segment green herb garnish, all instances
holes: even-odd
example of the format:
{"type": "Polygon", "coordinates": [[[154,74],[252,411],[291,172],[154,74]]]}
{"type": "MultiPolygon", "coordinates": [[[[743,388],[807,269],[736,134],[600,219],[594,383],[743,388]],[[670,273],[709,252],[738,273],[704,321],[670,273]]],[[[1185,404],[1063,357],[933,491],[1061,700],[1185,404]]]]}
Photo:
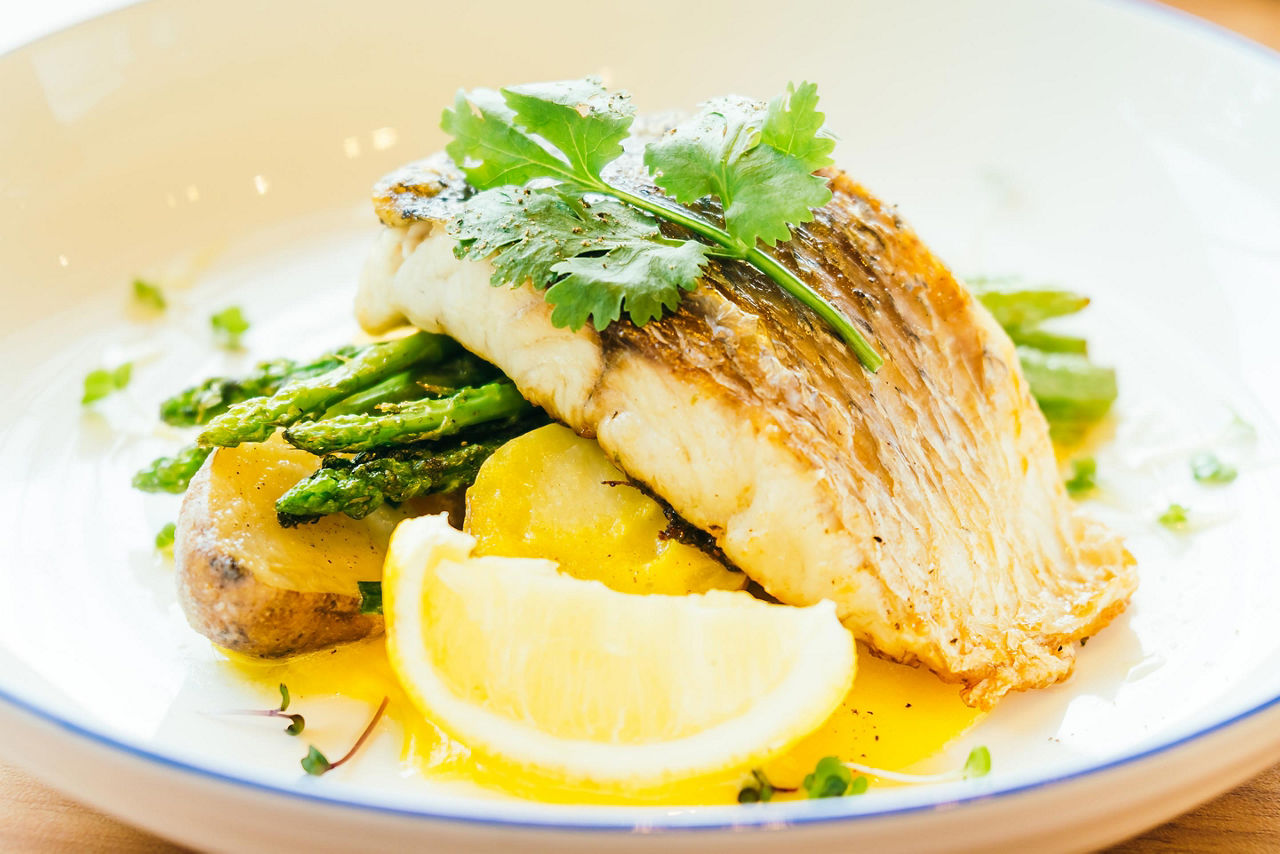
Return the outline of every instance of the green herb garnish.
{"type": "Polygon", "coordinates": [[[333,766],[321,751],[318,750],[314,745],[310,745],[307,755],[300,761],[302,767],[307,774],[314,776],[320,776],[330,770],[333,766]]]}
{"type": "Polygon", "coordinates": [[[1072,476],[1065,481],[1065,486],[1069,494],[1073,497],[1079,497],[1093,491],[1096,487],[1096,478],[1097,466],[1096,461],[1093,457],[1078,458],[1072,462],[1072,476]]]}
{"type": "Polygon", "coordinates": [[[264,709],[233,710],[224,714],[286,718],[290,721],[285,730],[289,735],[296,736],[302,733],[305,728],[305,718],[300,714],[291,714],[286,711],[290,704],[290,694],[285,682],[278,685],[281,698],[281,702],[278,708],[264,709]]]}
{"type": "Polygon", "coordinates": [[[836,756],[827,756],[820,759],[815,766],[815,770],[804,778],[802,787],[810,799],[836,797],[860,794],[866,791],[868,781],[862,776],[854,779],[849,768],[836,756]]]}
{"type": "Polygon", "coordinates": [[[134,301],[139,305],[157,311],[164,311],[167,306],[167,301],[161,289],[156,285],[139,278],[135,278],[132,283],[132,290],[134,301]]]}
{"type": "Polygon", "coordinates": [[[239,306],[232,306],[214,314],[210,318],[210,322],[215,338],[220,345],[228,349],[239,349],[241,345],[241,337],[251,327],[239,306]]]}
{"type": "Polygon", "coordinates": [[[358,581],[357,585],[361,599],[359,609],[360,614],[383,614],[382,585],[380,581],[358,581]]]}
{"type": "Polygon", "coordinates": [[[155,548],[161,551],[171,551],[174,547],[176,526],[174,522],[169,522],[162,527],[157,533],[155,537],[155,548]]]}
{"type": "Polygon", "coordinates": [[[794,793],[795,789],[774,786],[760,769],[752,769],[751,773],[752,777],[740,790],[737,797],[738,803],[770,802],[777,791],[794,793]]]}
{"type": "Polygon", "coordinates": [[[1195,480],[1201,483],[1219,485],[1229,484],[1235,480],[1238,474],[1237,468],[1224,462],[1214,454],[1209,452],[1204,452],[1195,455],[1191,460],[1190,465],[1195,480]]]}
{"type": "MultiPolygon", "coordinates": [[[[862,794],[868,790],[868,775],[897,782],[916,784],[943,783],[986,776],[991,771],[991,754],[986,746],[972,748],[961,769],[937,774],[921,775],[890,771],[852,762],[842,762],[837,756],[825,756],[818,761],[813,772],[804,777],[802,788],[810,799],[862,794]],[[854,778],[854,771],[860,775],[854,778]]],[[[752,778],[739,790],[738,803],[752,803],[770,800],[775,792],[792,792],[797,790],[772,785],[760,770],[752,770],[752,778]]]]}
{"type": "Polygon", "coordinates": [[[962,774],[965,779],[985,777],[991,771],[991,758],[989,749],[985,746],[979,746],[971,750],[962,769],[962,774]]]}
{"type": "Polygon", "coordinates": [[[477,192],[448,226],[460,258],[493,258],[493,284],[519,286],[527,280],[553,305],[552,324],[577,330],[589,321],[600,331],[625,314],[639,326],[678,306],[683,292],[695,289],[702,269],[711,259],[748,262],[821,317],[852,348],[866,369],[875,371],[883,361],[850,320],[761,248],[790,238],[790,226],[808,221],[832,196],[825,179],[812,173],[829,164],[834,141],[823,131],[816,84],[793,85],[764,109],[750,101],[722,99],[646,148],[644,159],[657,184],[683,205],[711,196],[723,204],[724,228],[662,197],[636,194],[609,184],[601,174],[621,154],[635,114],[626,93],[609,93],[597,78],[458,92],[453,108],[444,110],[440,127],[454,138],[445,148],[477,192]],[[661,234],[659,220],[678,224],[701,239],[675,239],[661,234]]]}
{"type": "Polygon", "coordinates": [[[125,362],[112,369],[96,369],[90,372],[85,376],[83,386],[82,405],[88,405],[128,386],[131,378],[132,368],[132,362],[125,362]]]}
{"type": "Polygon", "coordinates": [[[303,768],[306,773],[313,776],[321,776],[329,771],[342,765],[351,759],[367,740],[386,709],[389,702],[389,697],[384,697],[367,726],[352,747],[338,761],[330,762],[323,753],[313,745],[309,746],[308,754],[300,761],[303,768]]]}
{"type": "Polygon", "coordinates": [[[1159,523],[1172,530],[1180,531],[1186,529],[1188,522],[1189,508],[1177,503],[1172,503],[1168,507],[1157,519],[1159,523]]]}

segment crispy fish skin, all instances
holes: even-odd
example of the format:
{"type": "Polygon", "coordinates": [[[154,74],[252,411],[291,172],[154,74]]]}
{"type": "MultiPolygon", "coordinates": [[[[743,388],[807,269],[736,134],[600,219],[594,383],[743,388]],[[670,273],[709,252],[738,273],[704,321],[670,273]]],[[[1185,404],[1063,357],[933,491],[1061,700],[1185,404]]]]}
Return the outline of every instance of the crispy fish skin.
{"type": "MultiPolygon", "coordinates": [[[[848,627],[881,654],[903,662],[924,664],[946,680],[963,683],[966,703],[987,709],[1008,691],[1047,686],[1070,675],[1077,640],[1094,634],[1124,609],[1137,584],[1136,564],[1118,537],[1077,510],[1064,493],[1045,422],[1022,376],[1013,344],[988,313],[894,213],[841,171],[828,172],[834,199],[775,252],[779,260],[861,327],[887,361],[874,375],[814,315],[745,263],[711,264],[698,290],[686,296],[677,312],[639,328],[627,322],[573,332],[550,325],[550,307],[529,286],[492,288],[489,264],[456,260],[443,225],[465,192],[464,181],[447,159],[437,157],[395,172],[375,189],[375,207],[385,226],[362,276],[356,315],[371,332],[406,323],[450,335],[509,374],[527,397],[585,436],[594,436],[618,466],[668,501],[681,516],[713,535],[727,557],[780,601],[801,606],[831,598],[848,627]]],[[[618,178],[651,193],[633,159],[618,178]]]]}

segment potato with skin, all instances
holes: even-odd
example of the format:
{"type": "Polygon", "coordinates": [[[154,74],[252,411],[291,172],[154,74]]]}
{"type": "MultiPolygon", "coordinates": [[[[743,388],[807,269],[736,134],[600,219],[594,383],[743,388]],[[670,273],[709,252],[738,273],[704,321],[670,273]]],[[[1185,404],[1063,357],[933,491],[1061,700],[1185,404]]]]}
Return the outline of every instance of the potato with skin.
{"type": "Polygon", "coordinates": [[[361,521],[338,514],[292,528],[283,528],[276,522],[275,499],[318,467],[319,457],[292,448],[277,437],[269,442],[215,450],[192,481],[183,502],[176,528],[175,551],[179,600],[191,626],[218,645],[240,653],[276,658],[306,652],[382,633],[382,616],[361,614],[357,581],[379,580],[391,529],[406,513],[383,508],[361,521]]]}

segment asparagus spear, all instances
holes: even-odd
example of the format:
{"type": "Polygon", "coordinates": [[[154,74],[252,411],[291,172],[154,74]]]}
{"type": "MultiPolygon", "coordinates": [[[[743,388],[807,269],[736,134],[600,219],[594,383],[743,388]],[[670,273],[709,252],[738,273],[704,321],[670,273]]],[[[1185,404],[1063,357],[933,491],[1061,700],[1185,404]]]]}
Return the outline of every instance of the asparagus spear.
{"type": "Polygon", "coordinates": [[[340,415],[367,414],[388,403],[398,403],[420,398],[426,395],[440,396],[452,393],[463,387],[476,385],[495,378],[497,371],[490,365],[469,354],[463,354],[443,364],[419,366],[394,375],[367,389],[358,392],[335,404],[325,411],[322,418],[327,419],[340,415]]]}
{"type": "Polygon", "coordinates": [[[473,442],[460,441],[443,448],[436,444],[388,449],[363,453],[352,459],[328,457],[316,472],[293,487],[277,500],[276,509],[281,526],[289,527],[328,514],[342,512],[356,519],[363,518],[386,502],[401,502],[423,495],[452,491],[471,485],[482,463],[514,434],[508,430],[473,442]]]}
{"type": "Polygon", "coordinates": [[[1088,354],[1088,346],[1085,338],[1032,328],[1011,327],[1005,330],[1016,345],[1033,348],[1048,353],[1070,353],[1083,356],[1088,354]]]}
{"type": "Polygon", "coordinates": [[[417,381],[417,372],[411,369],[395,374],[368,388],[357,392],[330,406],[320,418],[325,419],[340,415],[363,414],[373,412],[383,405],[397,403],[419,398],[425,394],[425,390],[417,381]]]}
{"type": "Polygon", "coordinates": [[[272,395],[286,382],[308,378],[337,368],[345,361],[358,353],[360,348],[347,346],[326,354],[309,363],[300,364],[291,359],[277,359],[259,363],[250,374],[240,378],[214,377],[184,390],[162,402],[159,416],[167,424],[182,427],[203,425],[236,403],[253,398],[272,395]]]}
{"type": "Polygon", "coordinates": [[[1083,356],[1063,353],[1046,353],[1032,348],[1018,347],[1018,355],[1033,396],[1049,422],[1053,438],[1058,441],[1073,441],[1091,424],[1106,415],[1117,396],[1116,376],[1113,369],[1096,365],[1083,356]]]}
{"type": "Polygon", "coordinates": [[[180,450],[173,456],[160,457],[134,475],[132,482],[133,487],[146,492],[158,492],[181,493],[185,491],[190,481],[210,454],[213,449],[196,445],[188,445],[180,450]]]}
{"type": "Polygon", "coordinates": [[[1031,330],[1044,320],[1076,313],[1086,307],[1090,301],[1088,297],[1068,291],[1024,286],[1015,279],[977,277],[966,279],[966,284],[1005,329],[1031,330]]]}
{"type": "Polygon", "coordinates": [[[503,380],[472,388],[464,388],[447,397],[414,401],[402,404],[382,415],[345,415],[327,419],[297,424],[285,431],[285,439],[296,447],[319,454],[338,452],[353,453],[390,445],[403,445],[454,434],[470,426],[521,415],[533,409],[511,382],[503,380]]]}
{"type": "Polygon", "coordinates": [[[197,439],[201,446],[235,446],[244,442],[260,442],[266,440],[277,427],[287,426],[307,417],[316,417],[337,402],[415,364],[439,361],[457,349],[456,343],[444,336],[419,332],[407,337],[372,345],[361,350],[343,364],[325,373],[286,385],[271,396],[242,401],[211,421],[197,439]]]}

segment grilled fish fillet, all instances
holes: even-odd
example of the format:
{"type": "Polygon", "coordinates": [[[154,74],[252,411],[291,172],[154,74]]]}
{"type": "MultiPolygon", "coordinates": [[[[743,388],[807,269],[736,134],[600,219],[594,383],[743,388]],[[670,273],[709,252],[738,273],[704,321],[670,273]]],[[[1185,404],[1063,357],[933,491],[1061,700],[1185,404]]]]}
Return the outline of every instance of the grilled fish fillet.
{"type": "MultiPolygon", "coordinates": [[[[461,174],[441,155],[391,174],[375,190],[375,208],[385,227],[364,270],[357,300],[357,318],[373,333],[406,323],[451,336],[510,375],[525,396],[583,435],[594,436],[619,467],[669,502],[684,518],[713,535],[726,556],[778,600],[799,606],[833,599],[845,624],[883,656],[927,666],[944,679],[963,683],[966,703],[986,709],[1008,691],[1046,686],[1070,675],[1077,640],[1092,635],[1124,609],[1137,584],[1134,561],[1116,536],[1075,509],[1063,490],[1045,422],[1027,388],[1011,341],[988,313],[889,208],[839,170],[828,172],[834,199],[775,252],[778,259],[862,328],[887,361],[874,375],[817,318],[745,263],[713,264],[676,313],[640,328],[622,321],[602,331],[556,329],[541,295],[528,287],[492,287],[489,264],[455,259],[444,224],[467,191],[461,174]]],[[[611,179],[642,192],[654,192],[633,153],[620,160],[611,179]]]]}

